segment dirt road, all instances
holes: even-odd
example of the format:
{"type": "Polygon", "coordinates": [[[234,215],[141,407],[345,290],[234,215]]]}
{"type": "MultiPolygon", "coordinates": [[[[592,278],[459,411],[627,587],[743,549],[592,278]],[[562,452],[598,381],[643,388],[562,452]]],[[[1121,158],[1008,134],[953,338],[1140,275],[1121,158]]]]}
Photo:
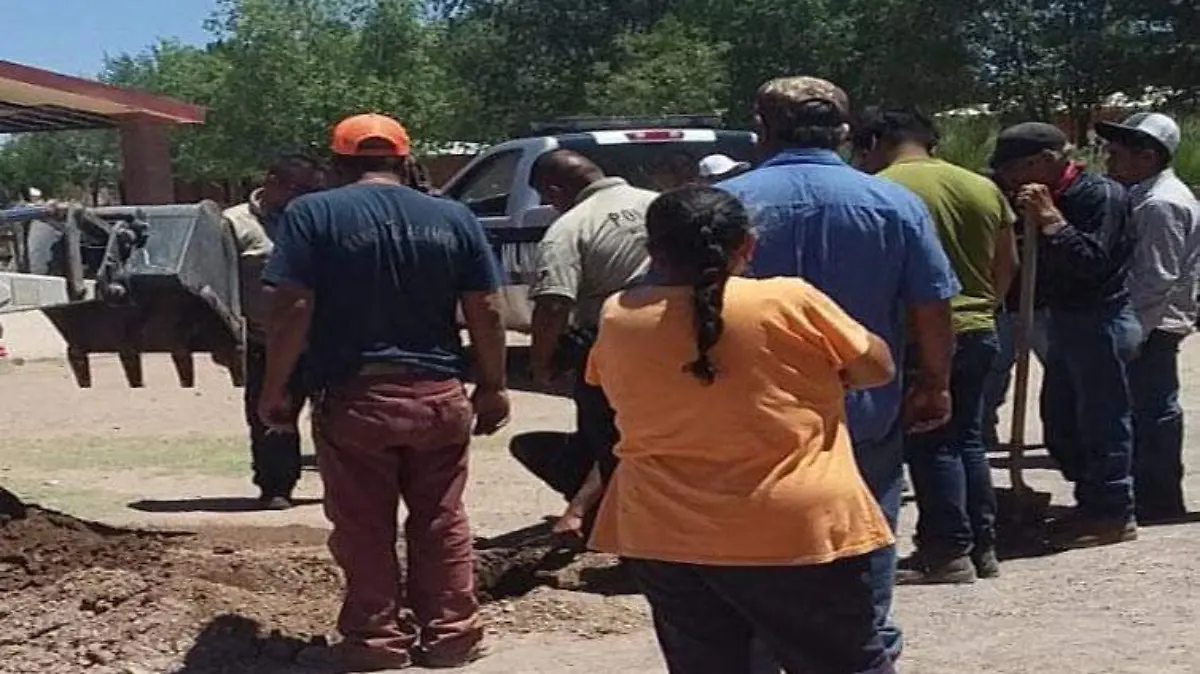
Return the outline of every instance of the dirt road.
{"type": "MultiPolygon", "coordinates": [[[[166,362],[147,361],[149,390],[127,390],[115,361],[95,363],[96,389],[80,391],[59,363],[35,363],[0,371],[0,482],[27,501],[107,524],[206,533],[180,542],[170,538],[149,564],[123,566],[114,572],[85,569],[45,577],[45,586],[0,594],[0,672],[71,671],[128,672],[305,671],[283,665],[298,643],[332,630],[338,580],[320,544],[321,512],[319,479],[307,471],[300,490],[304,505],[288,513],[252,513],[239,393],[216,368],[198,366],[199,389],[179,390],[166,362]],[[150,652],[131,665],[109,618],[135,604],[180,617],[175,633],[148,631],[144,645],[180,656],[156,661],[150,652]],[[233,634],[280,666],[221,670],[208,655],[215,644],[228,645],[233,634]],[[37,634],[42,620],[45,664],[3,657],[11,636],[37,634]],[[101,614],[73,600],[82,587],[101,596],[101,614]]],[[[1080,674],[1200,674],[1195,645],[1200,636],[1200,523],[1143,530],[1142,540],[1125,546],[1007,562],[1002,578],[968,587],[900,589],[897,611],[909,637],[903,671],[919,674],[1058,671],[1080,674]]],[[[573,672],[639,674],[663,671],[643,603],[637,596],[607,596],[540,587],[526,595],[491,604],[486,612],[493,626],[492,656],[465,671],[476,674],[573,672]]],[[[526,476],[504,451],[510,434],[524,430],[568,428],[571,417],[568,401],[531,394],[517,394],[514,428],[475,444],[469,498],[474,525],[481,536],[493,536],[524,527],[562,508],[556,497],[526,476]]],[[[1070,503],[1067,487],[1047,468],[1033,471],[1034,486],[1053,492],[1056,503],[1070,503]]],[[[1183,401],[1193,416],[1191,437],[1200,437],[1200,385],[1183,401]]],[[[1200,346],[1187,348],[1184,382],[1199,381],[1200,346]]],[[[904,536],[912,534],[912,507],[905,511],[904,536]]],[[[1188,493],[1200,496],[1200,478],[1191,476],[1188,493]]],[[[1200,448],[1188,448],[1190,465],[1200,465],[1200,448]]]]}

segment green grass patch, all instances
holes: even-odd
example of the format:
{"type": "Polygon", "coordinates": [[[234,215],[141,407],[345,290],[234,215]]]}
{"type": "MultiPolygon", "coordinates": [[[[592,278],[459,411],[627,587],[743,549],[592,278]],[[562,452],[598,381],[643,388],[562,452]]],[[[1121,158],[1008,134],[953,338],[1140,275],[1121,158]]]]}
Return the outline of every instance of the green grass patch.
{"type": "Polygon", "coordinates": [[[154,438],[100,438],[93,436],[68,437],[63,438],[18,440],[0,440],[0,466],[19,474],[34,470],[93,470],[110,473],[125,470],[160,470],[165,473],[189,473],[216,476],[234,476],[246,474],[250,458],[246,439],[238,437],[228,438],[196,437],[154,438]]]}
{"type": "Polygon", "coordinates": [[[1183,142],[1174,162],[1176,170],[1184,181],[1195,188],[1200,187],[1200,114],[1185,117],[1181,121],[1182,138],[1183,142]]]}
{"type": "Polygon", "coordinates": [[[69,514],[91,521],[102,521],[118,517],[127,513],[125,499],[116,497],[112,491],[82,487],[68,486],[65,482],[55,481],[49,482],[31,477],[11,476],[4,474],[0,479],[4,487],[26,503],[69,514]]]}

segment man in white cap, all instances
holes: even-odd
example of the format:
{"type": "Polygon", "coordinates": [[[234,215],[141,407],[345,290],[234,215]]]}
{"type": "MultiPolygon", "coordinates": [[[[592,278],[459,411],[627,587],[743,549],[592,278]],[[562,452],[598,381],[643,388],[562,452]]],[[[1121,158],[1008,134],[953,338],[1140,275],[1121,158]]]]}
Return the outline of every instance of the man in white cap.
{"type": "Polygon", "coordinates": [[[751,163],[738,161],[724,154],[715,154],[704,157],[699,163],[699,177],[710,184],[734,177],[751,168],[751,163]]]}
{"type": "Polygon", "coordinates": [[[1096,126],[1096,133],[1108,142],[1108,174],[1131,188],[1132,222],[1139,239],[1129,281],[1133,304],[1143,328],[1143,342],[1128,372],[1134,409],[1135,450],[1133,471],[1137,516],[1142,523],[1176,520],[1187,513],[1182,488],[1183,411],[1179,401],[1178,355],[1182,341],[1193,332],[1200,310],[1196,295],[1200,287],[1200,203],[1170,167],[1181,142],[1180,128],[1170,116],[1157,113],[1137,113],[1121,123],[1103,122],[1096,126]]]}

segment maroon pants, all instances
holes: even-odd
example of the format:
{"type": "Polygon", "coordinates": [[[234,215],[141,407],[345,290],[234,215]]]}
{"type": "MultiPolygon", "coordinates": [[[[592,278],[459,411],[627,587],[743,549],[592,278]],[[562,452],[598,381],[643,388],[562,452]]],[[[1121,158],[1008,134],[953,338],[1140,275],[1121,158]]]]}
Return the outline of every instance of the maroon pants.
{"type": "Polygon", "coordinates": [[[346,577],[347,591],[337,627],[348,642],[375,650],[404,653],[417,646],[430,653],[450,657],[469,651],[482,637],[475,594],[472,539],[462,499],[468,471],[468,448],[473,412],[461,381],[424,381],[401,375],[363,376],[329,390],[315,407],[313,422],[319,468],[325,487],[325,512],[334,527],[328,545],[346,577]],[[406,506],[407,582],[402,578],[396,550],[398,505],[402,498],[406,506]],[[406,609],[411,609],[417,624],[413,626],[406,609]]]}

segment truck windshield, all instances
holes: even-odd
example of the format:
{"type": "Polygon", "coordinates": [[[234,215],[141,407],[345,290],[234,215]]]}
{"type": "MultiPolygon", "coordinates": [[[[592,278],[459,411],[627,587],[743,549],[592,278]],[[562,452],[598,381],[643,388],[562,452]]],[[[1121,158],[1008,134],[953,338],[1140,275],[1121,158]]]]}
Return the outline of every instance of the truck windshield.
{"type": "Polygon", "coordinates": [[[696,178],[700,160],[712,154],[723,154],[739,162],[752,162],[757,156],[752,134],[736,132],[718,132],[716,141],[629,142],[607,145],[598,144],[592,136],[584,134],[559,137],[560,147],[581,153],[599,164],[608,175],[622,177],[634,186],[661,191],[696,178]]]}

